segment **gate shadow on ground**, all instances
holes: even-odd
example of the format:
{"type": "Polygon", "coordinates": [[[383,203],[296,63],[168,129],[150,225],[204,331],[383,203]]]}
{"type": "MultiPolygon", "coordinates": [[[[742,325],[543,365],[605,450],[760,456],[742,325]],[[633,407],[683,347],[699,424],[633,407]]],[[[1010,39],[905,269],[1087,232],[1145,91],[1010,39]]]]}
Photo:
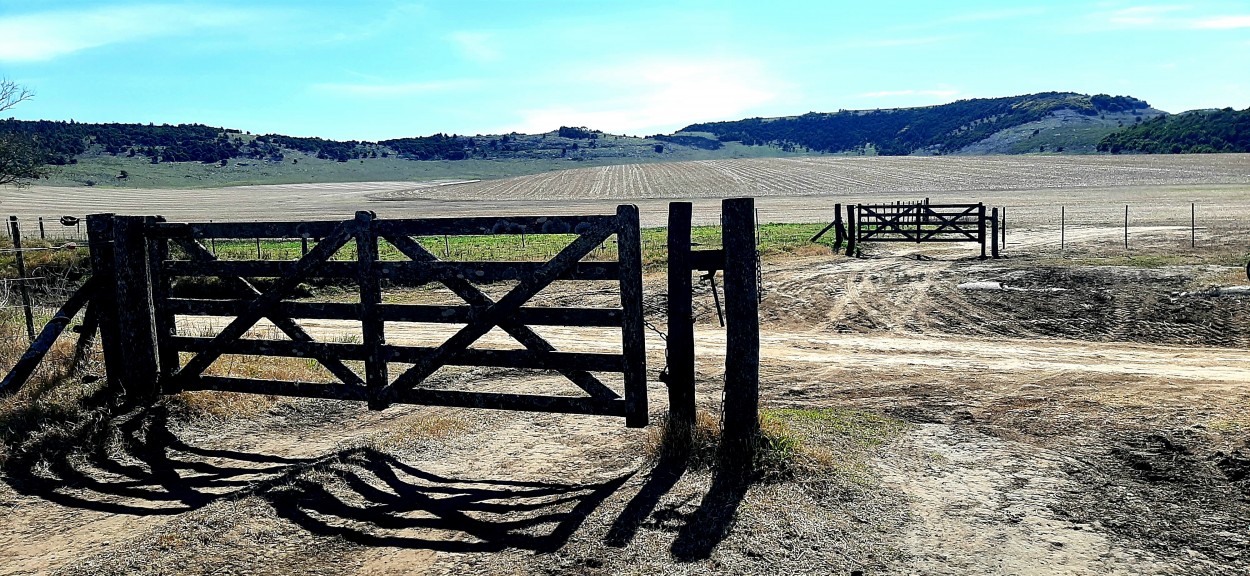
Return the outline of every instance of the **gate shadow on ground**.
{"type": "Polygon", "coordinates": [[[189,445],[169,432],[167,413],[160,407],[85,424],[84,441],[112,436],[113,442],[97,442],[101,447],[86,454],[65,450],[45,450],[28,446],[4,463],[4,481],[16,491],[65,506],[129,515],[171,515],[190,512],[219,501],[255,496],[264,500],[276,513],[313,533],[338,536],[360,544],[465,552],[515,548],[549,552],[561,548],[587,517],[633,476],[633,472],[599,483],[553,483],[442,477],[410,466],[385,453],[366,447],[350,448],[316,458],[293,458],[252,452],[208,449],[189,445]]]}
{"type": "Polygon", "coordinates": [[[740,474],[715,474],[710,488],[695,511],[684,515],[677,511],[676,507],[655,512],[656,507],[665,494],[673,489],[689,467],[687,459],[679,456],[662,458],[653,469],[647,480],[614,521],[604,540],[605,545],[618,548],[626,547],[649,518],[676,520],[679,525],[677,536],[670,549],[675,560],[686,562],[707,559],[721,542],[728,536],[737,510],[751,483],[749,478],[740,474]]]}

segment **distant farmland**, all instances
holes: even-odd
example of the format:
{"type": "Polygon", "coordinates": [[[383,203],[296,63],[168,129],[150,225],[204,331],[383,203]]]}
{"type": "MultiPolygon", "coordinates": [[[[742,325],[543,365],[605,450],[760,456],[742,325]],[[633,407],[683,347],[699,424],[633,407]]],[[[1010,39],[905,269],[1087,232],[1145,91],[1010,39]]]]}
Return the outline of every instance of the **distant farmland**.
{"type": "Polygon", "coordinates": [[[1250,154],[1211,155],[921,157],[813,157],[717,160],[594,167],[450,186],[435,190],[391,191],[373,196],[378,199],[429,198],[460,200],[704,198],[734,196],[806,196],[910,193],[916,195],[939,192],[1207,184],[1250,184],[1250,154]]]}
{"type": "Polygon", "coordinates": [[[1058,225],[1059,205],[1068,206],[1068,224],[1106,224],[1123,217],[1123,205],[1131,203],[1134,223],[1189,225],[1189,202],[1197,202],[1201,222],[1243,220],[1250,206],[1250,154],[1190,155],[923,157],[811,157],[696,161],[593,167],[481,181],[371,182],[261,185],[202,189],[74,187],[37,186],[0,190],[0,212],[27,218],[107,212],[163,215],[176,220],[268,220],[348,217],[357,210],[373,210],[383,217],[457,216],[496,214],[609,212],[618,201],[639,204],[645,226],[663,226],[668,199],[687,198],[696,202],[696,220],[708,224],[717,217],[716,197],[757,196],[762,221],[795,222],[828,221],[835,203],[902,200],[969,201],[1012,207],[1010,219],[1014,225],[1058,225]]]}

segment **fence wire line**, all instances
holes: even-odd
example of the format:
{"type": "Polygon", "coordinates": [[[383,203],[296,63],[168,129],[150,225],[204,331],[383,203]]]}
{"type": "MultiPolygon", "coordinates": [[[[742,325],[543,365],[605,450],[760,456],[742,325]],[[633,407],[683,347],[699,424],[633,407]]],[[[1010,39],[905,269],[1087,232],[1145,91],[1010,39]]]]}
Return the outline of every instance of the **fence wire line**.
{"type": "Polygon", "coordinates": [[[83,246],[75,244],[71,245],[66,245],[51,247],[33,247],[18,249],[8,248],[0,249],[0,253],[8,254],[29,252],[50,251],[62,251],[75,250],[83,246]]]}

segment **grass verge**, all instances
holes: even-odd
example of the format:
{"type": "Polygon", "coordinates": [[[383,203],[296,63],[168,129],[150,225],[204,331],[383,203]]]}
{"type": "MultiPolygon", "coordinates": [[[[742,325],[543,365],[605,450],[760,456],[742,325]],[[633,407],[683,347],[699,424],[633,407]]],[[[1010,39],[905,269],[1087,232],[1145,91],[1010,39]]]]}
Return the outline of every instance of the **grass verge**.
{"type": "MultiPolygon", "coordinates": [[[[909,426],[906,422],[877,414],[853,409],[825,408],[821,409],[764,409],[759,416],[760,434],[757,441],[751,477],[756,481],[771,482],[795,480],[813,484],[828,483],[868,486],[875,482],[869,461],[875,449],[901,435],[909,426]]],[[[700,410],[689,435],[668,420],[648,429],[646,452],[652,460],[683,459],[690,470],[717,469],[721,429],[717,416],[700,410]]]]}

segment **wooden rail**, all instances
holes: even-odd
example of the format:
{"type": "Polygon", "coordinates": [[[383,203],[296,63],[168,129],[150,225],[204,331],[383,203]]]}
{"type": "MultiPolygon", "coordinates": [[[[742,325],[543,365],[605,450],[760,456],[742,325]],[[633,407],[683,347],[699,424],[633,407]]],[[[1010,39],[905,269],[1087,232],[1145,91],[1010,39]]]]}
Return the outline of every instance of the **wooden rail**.
{"type": "Polygon", "coordinates": [[[347,221],[240,223],[172,223],[159,218],[98,215],[89,216],[89,228],[102,245],[111,242],[113,249],[95,259],[111,273],[104,299],[115,303],[110,320],[118,325],[114,333],[105,332],[105,354],[110,374],[117,373],[128,394],[141,398],[187,390],[219,390],[367,400],[372,408],[381,409],[392,403],[415,403],[624,416],[629,427],[640,427],[647,423],[646,383],[641,284],[641,239],[636,206],[620,206],[615,215],[383,220],[366,211],[347,221]],[[564,375],[587,394],[584,398],[422,389],[422,382],[441,367],[453,365],[551,370],[564,375]],[[571,235],[572,241],[551,260],[543,262],[443,262],[413,237],[491,234],[571,235]],[[206,371],[222,354],[309,358],[318,362],[336,377],[338,382],[288,382],[207,375],[206,371]],[[523,306],[555,281],[615,282],[620,290],[620,307],[563,307],[523,306]],[[199,241],[229,238],[301,238],[302,257],[292,261],[220,260],[199,241]],[[561,352],[531,329],[530,325],[603,327],[621,329],[621,354],[561,352]],[[382,301],[382,284],[397,281],[409,285],[439,283],[465,301],[457,305],[388,304],[382,301]],[[387,322],[415,322],[458,325],[439,346],[402,346],[386,343],[387,322]],[[360,294],[355,302],[319,303],[292,301],[293,290],[302,282],[327,278],[353,281],[360,294]],[[352,344],[317,341],[300,326],[299,320],[359,320],[363,342],[352,344]],[[219,299],[174,297],[171,288],[176,280],[187,277],[220,277],[227,292],[219,299]],[[176,318],[180,316],[224,316],[232,319],[212,337],[177,335],[176,318]],[[523,346],[514,350],[476,349],[472,344],[497,326],[523,346]],[[288,337],[284,340],[244,338],[261,319],[267,319],[288,337]],[[614,261],[582,261],[612,236],[618,244],[614,261]],[[512,280],[517,284],[497,301],[485,293],[479,285],[512,280]],[[617,391],[601,382],[595,373],[623,373],[623,390],[617,391]],[[385,240],[406,258],[400,261],[379,259],[379,243],[385,240]],[[344,247],[355,244],[355,261],[332,260],[344,247]],[[393,376],[389,371],[395,362],[412,366],[393,376]],[[263,291],[250,278],[271,278],[263,291]],[[344,362],[364,362],[360,373],[344,362]]]}
{"type": "Polygon", "coordinates": [[[987,213],[984,203],[968,204],[930,204],[926,202],[902,202],[891,204],[861,204],[847,210],[852,213],[847,217],[852,223],[849,232],[851,245],[864,242],[971,242],[981,244],[981,258],[986,258],[986,249],[990,249],[994,258],[999,258],[999,220],[998,207],[987,213]]]}

